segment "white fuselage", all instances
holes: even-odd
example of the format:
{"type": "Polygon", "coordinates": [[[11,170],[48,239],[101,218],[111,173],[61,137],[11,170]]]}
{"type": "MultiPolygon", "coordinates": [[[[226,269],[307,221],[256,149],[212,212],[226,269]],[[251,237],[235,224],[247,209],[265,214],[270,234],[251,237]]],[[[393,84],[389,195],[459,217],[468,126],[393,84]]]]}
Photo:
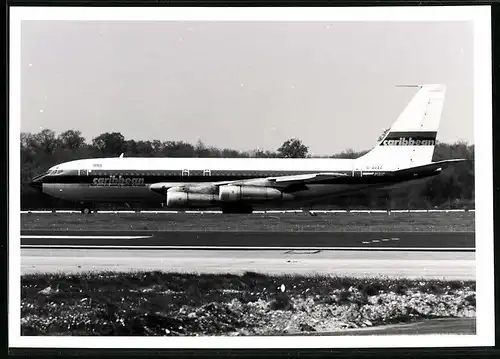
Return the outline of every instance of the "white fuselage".
{"type": "Polygon", "coordinates": [[[47,173],[35,180],[40,185],[43,192],[51,196],[67,200],[83,202],[146,202],[155,201],[162,202],[166,199],[164,194],[151,190],[151,186],[160,183],[166,189],[182,186],[209,186],[215,184],[241,180],[248,184],[264,187],[270,186],[266,179],[270,177],[297,176],[318,173],[342,173],[344,177],[300,185],[300,180],[292,189],[293,199],[299,201],[346,193],[369,187],[381,187],[404,181],[404,178],[394,178],[387,169],[380,165],[373,164],[363,166],[360,161],[348,159],[307,159],[203,158],[104,158],[72,161],[51,168],[47,173]]]}

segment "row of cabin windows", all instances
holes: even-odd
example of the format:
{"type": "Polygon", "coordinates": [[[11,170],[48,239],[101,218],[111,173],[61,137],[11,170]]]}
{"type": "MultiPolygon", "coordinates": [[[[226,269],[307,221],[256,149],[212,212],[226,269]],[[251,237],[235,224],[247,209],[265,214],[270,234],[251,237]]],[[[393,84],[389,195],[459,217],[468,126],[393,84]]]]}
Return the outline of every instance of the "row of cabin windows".
{"type": "MultiPolygon", "coordinates": [[[[120,175],[141,176],[156,176],[177,174],[179,172],[177,171],[160,172],[156,172],[150,171],[152,172],[121,172],[120,170],[120,175]]],[[[89,175],[92,174],[103,175],[103,174],[107,175],[108,172],[101,171],[97,170],[98,171],[86,170],[78,170],[78,175],[83,176],[89,175]]],[[[204,170],[203,173],[204,176],[209,176],[211,175],[211,171],[209,170],[204,170]]],[[[182,173],[183,176],[189,176],[190,172],[189,170],[183,170],[182,173]]]]}

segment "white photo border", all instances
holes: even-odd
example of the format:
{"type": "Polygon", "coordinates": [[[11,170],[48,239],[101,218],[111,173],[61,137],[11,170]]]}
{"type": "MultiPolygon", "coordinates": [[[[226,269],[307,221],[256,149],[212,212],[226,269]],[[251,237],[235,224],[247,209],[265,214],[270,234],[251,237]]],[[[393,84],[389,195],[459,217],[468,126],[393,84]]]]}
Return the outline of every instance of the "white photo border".
{"type": "Polygon", "coordinates": [[[448,347],[491,346],[495,345],[493,232],[492,103],[491,24],[491,6],[429,7],[409,7],[328,8],[206,8],[202,7],[188,8],[163,7],[143,8],[115,7],[111,8],[71,7],[10,7],[9,138],[9,272],[8,302],[9,347],[26,348],[118,348],[122,349],[155,348],[249,348],[391,348],[397,345],[402,348],[415,347],[448,347]],[[327,336],[297,337],[148,337],[141,338],[119,337],[41,337],[21,336],[20,327],[20,267],[20,160],[19,143],[21,112],[21,23],[26,20],[107,21],[328,21],[468,21],[474,22],[474,108],[475,152],[476,252],[477,323],[475,335],[447,335],[349,336],[331,337],[327,336]]]}

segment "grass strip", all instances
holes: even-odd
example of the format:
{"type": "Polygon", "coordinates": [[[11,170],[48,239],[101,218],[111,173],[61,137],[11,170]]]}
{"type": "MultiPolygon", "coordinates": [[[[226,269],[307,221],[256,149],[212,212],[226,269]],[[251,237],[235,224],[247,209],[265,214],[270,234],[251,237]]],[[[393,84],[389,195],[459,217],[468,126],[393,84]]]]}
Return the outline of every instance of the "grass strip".
{"type": "Polygon", "coordinates": [[[21,230],[51,230],[58,231],[95,230],[104,231],[143,230],[166,231],[257,231],[255,230],[284,232],[309,231],[433,231],[439,232],[462,231],[475,231],[475,214],[470,212],[430,213],[393,213],[389,215],[384,213],[342,213],[320,214],[316,216],[310,216],[306,214],[262,214],[240,215],[168,213],[150,214],[139,213],[133,214],[92,214],[88,215],[76,214],[21,214],[21,230]]]}

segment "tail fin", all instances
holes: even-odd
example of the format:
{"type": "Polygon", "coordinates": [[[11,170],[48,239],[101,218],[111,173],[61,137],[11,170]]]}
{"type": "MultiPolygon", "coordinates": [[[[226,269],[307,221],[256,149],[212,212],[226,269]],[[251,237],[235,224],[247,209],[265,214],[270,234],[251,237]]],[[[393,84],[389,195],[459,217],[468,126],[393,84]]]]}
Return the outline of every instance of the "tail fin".
{"type": "Polygon", "coordinates": [[[440,122],[446,89],[444,85],[417,85],[419,90],[380,142],[369,152],[356,160],[356,167],[374,166],[381,167],[385,170],[396,170],[431,163],[436,141],[436,137],[440,122]]]}

